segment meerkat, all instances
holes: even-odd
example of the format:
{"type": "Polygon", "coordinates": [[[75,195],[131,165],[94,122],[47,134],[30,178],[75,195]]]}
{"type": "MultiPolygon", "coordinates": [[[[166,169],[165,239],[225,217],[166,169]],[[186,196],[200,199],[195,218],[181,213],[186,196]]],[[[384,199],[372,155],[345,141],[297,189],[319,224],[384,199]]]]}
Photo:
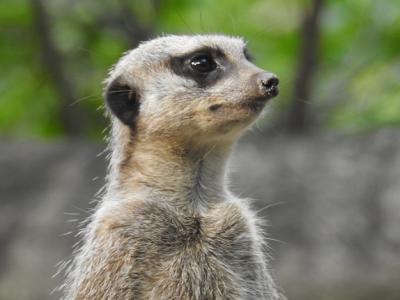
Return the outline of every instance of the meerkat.
{"type": "Polygon", "coordinates": [[[274,284],[264,252],[263,234],[259,220],[246,201],[235,196],[228,190],[226,182],[226,167],[230,152],[237,139],[258,116],[268,100],[278,94],[278,80],[276,76],[257,67],[250,61],[245,41],[241,39],[219,35],[197,35],[193,36],[164,36],[143,43],[123,56],[109,73],[104,94],[112,125],[110,141],[110,163],[105,193],[83,234],[83,243],[76,255],[64,286],[66,299],[205,299],[286,299],[274,284]]]}

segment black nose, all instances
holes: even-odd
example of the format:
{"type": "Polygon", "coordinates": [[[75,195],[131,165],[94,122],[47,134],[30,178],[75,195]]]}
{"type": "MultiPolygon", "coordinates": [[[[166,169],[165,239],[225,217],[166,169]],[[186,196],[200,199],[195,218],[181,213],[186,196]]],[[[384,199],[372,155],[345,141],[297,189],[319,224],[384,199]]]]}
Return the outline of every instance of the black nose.
{"type": "Polygon", "coordinates": [[[262,73],[259,78],[259,80],[260,90],[263,95],[273,97],[279,94],[278,86],[279,84],[279,80],[274,74],[270,73],[262,73]]]}
{"type": "Polygon", "coordinates": [[[277,77],[273,76],[272,77],[264,80],[262,80],[262,84],[266,89],[270,89],[274,87],[277,87],[279,84],[279,79],[277,77]]]}

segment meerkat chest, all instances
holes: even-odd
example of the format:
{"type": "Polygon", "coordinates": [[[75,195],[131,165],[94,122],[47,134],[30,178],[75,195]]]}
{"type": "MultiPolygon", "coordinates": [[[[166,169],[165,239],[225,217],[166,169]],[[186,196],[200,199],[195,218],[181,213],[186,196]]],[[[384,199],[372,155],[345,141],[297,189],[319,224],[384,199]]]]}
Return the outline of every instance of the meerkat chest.
{"type": "Polygon", "coordinates": [[[136,289],[143,291],[144,298],[153,299],[248,299],[242,295],[248,291],[256,291],[257,272],[260,268],[256,239],[252,234],[251,225],[239,207],[234,204],[224,204],[219,207],[201,215],[182,215],[157,204],[148,204],[134,210],[134,221],[125,232],[125,236],[129,238],[128,246],[131,258],[133,257],[130,276],[137,284],[144,285],[136,289]]]}
{"type": "Polygon", "coordinates": [[[155,203],[147,203],[132,212],[134,216],[130,220],[131,224],[127,226],[127,234],[131,237],[133,242],[139,241],[146,242],[150,248],[161,249],[163,253],[168,253],[175,255],[180,252],[188,254],[191,251],[196,252],[203,251],[210,255],[215,255],[219,257],[226,255],[228,259],[234,259],[233,255],[238,252],[242,253],[251,250],[255,240],[253,225],[246,215],[238,205],[234,203],[221,204],[217,207],[206,212],[201,213],[183,214],[175,211],[168,207],[155,203]]]}

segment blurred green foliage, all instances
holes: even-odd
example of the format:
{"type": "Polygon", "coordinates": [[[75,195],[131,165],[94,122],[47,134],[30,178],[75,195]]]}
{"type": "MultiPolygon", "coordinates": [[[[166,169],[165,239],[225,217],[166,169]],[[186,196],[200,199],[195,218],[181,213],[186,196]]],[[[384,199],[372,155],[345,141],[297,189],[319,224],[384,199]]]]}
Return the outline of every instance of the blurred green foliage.
{"type": "MultiPolygon", "coordinates": [[[[132,25],[155,36],[164,33],[184,33],[188,34],[215,32],[246,37],[256,62],[262,67],[278,74],[281,80],[281,97],[276,103],[272,119],[279,123],[280,117],[292,100],[292,88],[299,57],[300,31],[302,18],[310,5],[310,0],[253,0],[243,1],[221,0],[200,0],[130,1],[48,0],[43,2],[48,13],[50,28],[54,42],[62,57],[61,65],[73,87],[75,100],[69,106],[80,106],[90,124],[84,129],[84,135],[98,137],[105,126],[101,111],[96,110],[102,105],[101,84],[109,68],[124,51],[135,45],[135,31],[132,25]]],[[[320,28],[321,36],[318,68],[314,77],[310,99],[304,99],[317,120],[317,126],[322,129],[333,129],[348,132],[368,131],[385,126],[400,126],[400,1],[349,0],[335,1],[325,2],[321,17],[320,28]]],[[[33,0],[0,1],[0,63],[1,67],[0,88],[0,134],[10,136],[51,138],[66,135],[60,119],[60,97],[51,75],[47,70],[38,31],[34,27],[33,0]]]]}

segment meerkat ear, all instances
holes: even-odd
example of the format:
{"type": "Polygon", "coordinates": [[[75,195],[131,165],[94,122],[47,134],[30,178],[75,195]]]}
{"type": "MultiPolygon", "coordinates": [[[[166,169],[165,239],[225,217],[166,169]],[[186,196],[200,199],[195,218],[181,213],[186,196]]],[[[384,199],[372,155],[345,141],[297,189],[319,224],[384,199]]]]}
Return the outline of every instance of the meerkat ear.
{"type": "Polygon", "coordinates": [[[125,84],[122,84],[119,78],[110,83],[107,89],[105,94],[105,98],[107,105],[111,111],[120,121],[126,125],[130,126],[134,125],[139,112],[139,108],[140,104],[138,95],[135,89],[125,84]]]}

